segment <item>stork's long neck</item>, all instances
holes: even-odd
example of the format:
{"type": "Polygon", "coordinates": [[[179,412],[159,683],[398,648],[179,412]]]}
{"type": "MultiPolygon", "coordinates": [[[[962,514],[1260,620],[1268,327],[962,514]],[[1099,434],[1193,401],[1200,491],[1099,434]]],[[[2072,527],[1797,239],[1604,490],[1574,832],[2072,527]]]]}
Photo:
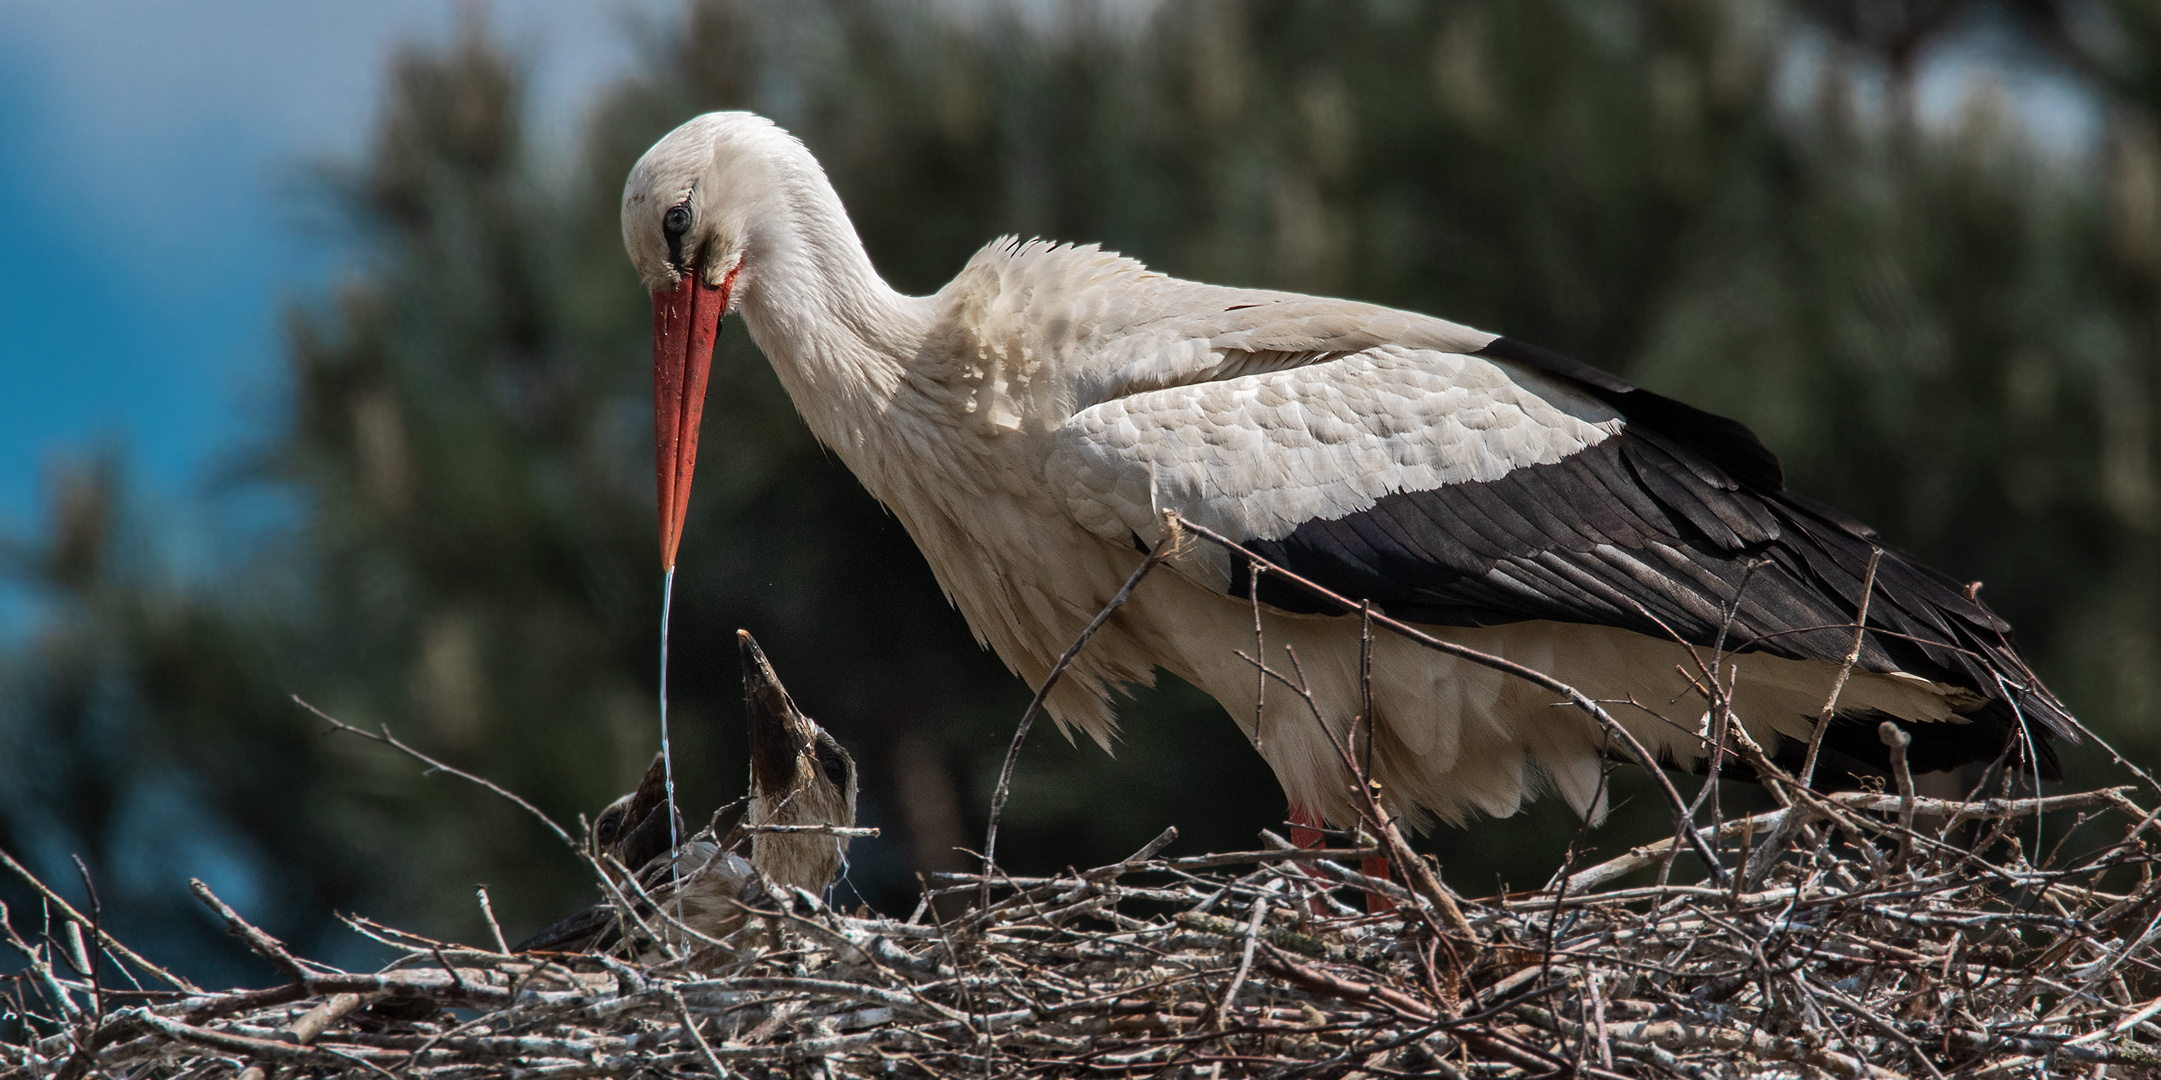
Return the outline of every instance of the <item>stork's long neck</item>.
{"type": "Polygon", "coordinates": [[[888,406],[901,387],[904,364],[919,351],[929,327],[924,301],[897,293],[877,274],[831,183],[808,153],[778,170],[775,194],[765,213],[750,223],[736,304],[754,340],[768,357],[797,408],[820,441],[833,448],[860,477],[876,455],[888,406]]]}

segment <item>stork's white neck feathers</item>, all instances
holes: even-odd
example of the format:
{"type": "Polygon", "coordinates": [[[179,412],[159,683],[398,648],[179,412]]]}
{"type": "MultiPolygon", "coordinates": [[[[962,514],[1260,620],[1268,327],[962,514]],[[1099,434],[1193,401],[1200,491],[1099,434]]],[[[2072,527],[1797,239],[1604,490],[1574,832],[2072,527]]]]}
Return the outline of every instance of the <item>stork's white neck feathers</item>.
{"type": "Polygon", "coordinates": [[[875,270],[836,192],[810,155],[789,139],[799,153],[783,158],[775,196],[783,212],[760,215],[749,229],[735,303],[753,337],[820,438],[845,454],[861,448],[864,433],[858,426],[874,418],[899,387],[902,371],[900,359],[915,354],[923,339],[927,322],[923,301],[894,291],[875,270]]]}

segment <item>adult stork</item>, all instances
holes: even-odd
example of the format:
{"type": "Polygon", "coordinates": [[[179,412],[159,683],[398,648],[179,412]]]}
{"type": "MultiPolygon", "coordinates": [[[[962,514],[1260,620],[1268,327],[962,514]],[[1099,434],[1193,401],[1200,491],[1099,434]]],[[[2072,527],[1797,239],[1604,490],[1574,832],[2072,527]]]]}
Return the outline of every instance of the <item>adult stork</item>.
{"type": "MultiPolygon", "coordinates": [[[[1461,644],[1542,670],[1601,700],[1654,752],[1683,767],[1703,760],[1699,652],[1723,644],[1735,717],[1765,746],[1806,744],[1849,650],[1873,562],[1865,634],[1826,744],[1825,775],[1883,760],[1875,728],[1884,717],[1914,725],[1917,771],[2014,754],[2044,774],[2054,767],[2045,734],[2074,735],[2076,722],[2015,653],[2004,621],[1947,579],[1880,547],[1865,525],[1784,488],[1779,462],[1748,429],[1535,346],[1432,317],[1357,302],[1180,281],[1098,247],[997,239],[934,296],[903,296],[880,279],[820,165],[801,143],[765,118],[729,111],[693,118],[652,146],[628,175],[621,215],[626,250],[652,297],[663,561],[672,566],[690,485],[704,382],[719,318],[738,311],[810,429],[903,524],[978,638],[1034,687],[1160,538],[1170,509],[1297,573],[1461,644]]],[[[1053,718],[1108,747],[1116,728],[1110,695],[1165,668],[1217,698],[1273,769],[1300,819],[1351,820],[1348,774],[1301,700],[1281,691],[1263,696],[1251,663],[1256,621],[1275,664],[1293,647],[1320,711],[1340,726],[1360,711],[1360,621],[1265,573],[1255,596],[1247,559],[1196,543],[1139,587],[1046,700],[1053,718]]],[[[1545,688],[1386,636],[1372,653],[1373,771],[1394,811],[1414,821],[1510,814],[1543,786],[1589,817],[1602,813],[1604,732],[1545,688]]]]}

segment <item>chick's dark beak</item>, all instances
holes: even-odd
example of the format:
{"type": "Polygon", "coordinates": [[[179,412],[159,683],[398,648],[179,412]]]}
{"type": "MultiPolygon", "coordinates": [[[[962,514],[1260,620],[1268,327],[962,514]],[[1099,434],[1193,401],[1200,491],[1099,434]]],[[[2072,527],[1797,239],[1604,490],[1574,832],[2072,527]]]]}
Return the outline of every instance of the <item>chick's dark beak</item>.
{"type": "Polygon", "coordinates": [[[622,830],[615,840],[612,854],[628,868],[635,870],[667,850],[671,839],[671,815],[667,800],[664,761],[657,753],[633,795],[622,830]]]}
{"type": "Polygon", "coordinates": [[[753,637],[746,631],[739,630],[738,637],[744,675],[748,737],[754,790],[768,794],[789,791],[796,785],[799,763],[811,749],[811,737],[801,715],[753,637]]]}

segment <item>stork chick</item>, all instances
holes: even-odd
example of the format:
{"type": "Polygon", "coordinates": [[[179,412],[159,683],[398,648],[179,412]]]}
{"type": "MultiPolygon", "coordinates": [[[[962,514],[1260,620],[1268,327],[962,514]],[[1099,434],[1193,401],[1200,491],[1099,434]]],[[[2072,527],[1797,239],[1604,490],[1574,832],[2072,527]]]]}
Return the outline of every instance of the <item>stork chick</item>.
{"type": "Polygon", "coordinates": [[[751,864],[778,884],[821,893],[841,871],[849,842],[848,835],[824,832],[762,832],[760,828],[853,827],[857,809],[857,775],[853,759],[837,741],[797,707],[750,633],[738,630],[750,734],[750,797],[743,823],[750,835],[751,864]]]}
{"type": "Polygon", "coordinates": [[[614,801],[595,818],[589,848],[596,861],[620,884],[628,871],[645,866],[668,849],[671,837],[680,832],[681,815],[673,814],[677,830],[670,831],[664,758],[657,752],[636,789],[614,801]]]}
{"type": "Polygon", "coordinates": [[[596,819],[592,839],[594,855],[633,910],[625,913],[611,900],[572,915],[517,945],[517,950],[624,952],[648,960],[657,956],[650,934],[656,932],[671,945],[727,938],[745,927],[745,909],[772,906],[776,895],[794,887],[818,894],[830,885],[843,866],[850,838],[843,830],[854,826],[857,802],[857,772],[852,758],[831,735],[797,708],[750,633],[739,630],[750,754],[750,788],[743,819],[722,838],[709,827],[668,852],[664,770],[657,754],[636,791],[617,799],[596,819]],[[749,860],[737,853],[747,840],[749,860]]]}

